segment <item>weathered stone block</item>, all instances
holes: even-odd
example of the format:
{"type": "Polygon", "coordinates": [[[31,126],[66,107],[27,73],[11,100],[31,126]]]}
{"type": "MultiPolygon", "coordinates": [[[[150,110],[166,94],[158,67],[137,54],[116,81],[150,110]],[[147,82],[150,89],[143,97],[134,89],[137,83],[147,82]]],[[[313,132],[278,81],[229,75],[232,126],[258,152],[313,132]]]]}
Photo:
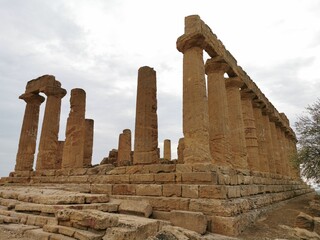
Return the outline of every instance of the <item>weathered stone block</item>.
{"type": "Polygon", "coordinates": [[[182,182],[191,183],[202,183],[206,182],[208,183],[217,184],[217,177],[216,173],[206,172],[192,172],[190,173],[182,173],[182,182]]]}
{"type": "Polygon", "coordinates": [[[228,186],[227,189],[227,194],[228,198],[237,198],[241,196],[240,186],[228,186]]]}
{"type": "Polygon", "coordinates": [[[190,172],[188,173],[192,172],[192,165],[190,164],[177,164],[176,167],[176,172],[183,173],[190,172]]]}
{"type": "Polygon", "coordinates": [[[131,174],[130,177],[130,182],[133,183],[153,183],[154,181],[154,174],[131,174]]]}
{"type": "Polygon", "coordinates": [[[176,177],[174,173],[157,173],[159,174],[155,174],[155,182],[158,183],[165,183],[169,182],[174,183],[175,181],[175,177],[176,177]]]}
{"type": "Polygon", "coordinates": [[[182,185],[182,197],[187,198],[198,198],[199,196],[199,186],[197,185],[182,185]]]}
{"type": "Polygon", "coordinates": [[[122,200],[119,206],[119,208],[118,210],[120,213],[129,214],[140,216],[149,217],[152,213],[152,208],[150,204],[148,202],[144,201],[125,200],[122,200]]]}
{"type": "Polygon", "coordinates": [[[166,184],[164,185],[163,186],[163,196],[171,197],[173,196],[180,197],[182,192],[182,188],[180,184],[166,184]]]}
{"type": "Polygon", "coordinates": [[[205,215],[203,213],[199,212],[178,211],[175,210],[170,212],[170,221],[173,225],[181,227],[203,234],[206,232],[207,226],[207,219],[205,215]]]}
{"type": "Polygon", "coordinates": [[[90,189],[91,193],[98,194],[106,194],[111,195],[112,193],[112,184],[92,184],[90,189]]]}
{"type": "Polygon", "coordinates": [[[227,195],[226,187],[225,186],[213,185],[200,185],[199,188],[199,198],[210,198],[225,199],[227,195]]]}
{"type": "Polygon", "coordinates": [[[136,194],[142,196],[161,196],[162,194],[162,187],[161,185],[151,184],[141,184],[136,186],[136,194]]]}
{"type": "Polygon", "coordinates": [[[112,195],[135,195],[136,193],[136,185],[134,184],[116,184],[118,185],[114,185],[112,189],[112,195]]]}
{"type": "Polygon", "coordinates": [[[308,230],[309,231],[313,231],[314,229],[314,221],[312,217],[304,213],[300,212],[300,213],[296,218],[295,223],[295,227],[296,227],[308,230]]]}

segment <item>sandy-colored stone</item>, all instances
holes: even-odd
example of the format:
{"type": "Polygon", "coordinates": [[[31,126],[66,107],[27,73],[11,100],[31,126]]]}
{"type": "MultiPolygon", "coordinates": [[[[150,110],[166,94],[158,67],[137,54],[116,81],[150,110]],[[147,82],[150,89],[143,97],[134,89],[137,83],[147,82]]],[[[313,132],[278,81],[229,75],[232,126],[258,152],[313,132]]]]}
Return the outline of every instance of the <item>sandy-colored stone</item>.
{"type": "Polygon", "coordinates": [[[209,115],[209,127],[210,147],[213,163],[220,165],[230,165],[230,155],[231,151],[230,146],[230,138],[229,121],[227,99],[227,95],[224,74],[229,68],[228,64],[224,62],[221,58],[217,57],[212,59],[207,60],[205,67],[206,67],[206,73],[208,76],[208,93],[209,115]]]}
{"type": "Polygon", "coordinates": [[[125,200],[124,200],[120,202],[119,209],[118,208],[119,213],[129,214],[134,215],[148,217],[152,214],[152,208],[150,204],[148,202],[144,201],[125,200]]]}
{"type": "Polygon", "coordinates": [[[243,118],[245,138],[246,142],[247,158],[248,168],[253,171],[260,171],[260,163],[258,143],[257,137],[256,122],[254,117],[253,106],[253,100],[256,96],[246,89],[245,89],[241,91],[241,99],[243,118]]]}
{"type": "Polygon", "coordinates": [[[136,113],[135,132],[134,147],[133,164],[150,164],[158,162],[159,158],[158,147],[158,128],[157,105],[157,96],[156,77],[156,73],[151,67],[144,66],[139,69],[138,74],[137,100],[136,103],[136,113]]]}
{"type": "Polygon", "coordinates": [[[66,94],[66,90],[59,87],[50,87],[48,86],[41,90],[47,95],[45,111],[43,121],[40,140],[39,145],[39,150],[37,158],[36,170],[47,169],[56,169],[59,167],[59,163],[57,163],[58,157],[58,146],[59,148],[58,139],[60,120],[61,100],[66,94]]]}
{"type": "Polygon", "coordinates": [[[170,221],[173,225],[181,227],[203,234],[206,232],[207,226],[207,219],[205,215],[203,213],[199,212],[178,211],[171,211],[170,216],[170,221]]]}
{"type": "Polygon", "coordinates": [[[17,154],[15,170],[18,171],[29,171],[33,169],[34,157],[36,146],[37,135],[39,118],[40,104],[45,100],[42,96],[35,94],[22,94],[19,98],[24,100],[27,103],[25,109],[24,117],[21,130],[19,142],[18,152],[17,154]]]}
{"type": "Polygon", "coordinates": [[[62,161],[62,168],[82,168],[84,161],[85,133],[85,116],[86,94],[83,89],[71,89],[70,106],[70,111],[69,116],[67,120],[66,133],[66,138],[64,146],[63,156],[62,161]]]}
{"type": "Polygon", "coordinates": [[[94,128],[94,120],[92,119],[85,119],[85,127],[84,146],[84,154],[83,167],[91,167],[92,163],[93,146],[94,128]]]}
{"type": "Polygon", "coordinates": [[[167,160],[171,160],[171,140],[167,139],[164,140],[163,149],[163,158],[167,160]]]}
{"type": "Polygon", "coordinates": [[[179,164],[183,164],[184,162],[183,155],[184,147],[185,149],[184,142],[184,138],[180,138],[178,144],[177,151],[178,159],[177,163],[179,164]]]}
{"type": "Polygon", "coordinates": [[[312,217],[312,216],[306,214],[301,212],[297,217],[295,221],[295,227],[305,229],[309,231],[313,231],[314,229],[314,221],[312,217]]]}
{"type": "Polygon", "coordinates": [[[118,151],[117,164],[118,166],[129,165],[126,163],[132,163],[131,154],[131,130],[129,129],[125,129],[119,136],[118,151]]]}
{"type": "Polygon", "coordinates": [[[244,84],[240,78],[234,77],[235,78],[230,78],[226,80],[227,95],[228,103],[228,111],[230,127],[231,143],[231,150],[233,159],[232,162],[232,166],[235,168],[244,169],[248,169],[247,157],[247,153],[245,137],[242,109],[240,92],[239,88],[241,88],[244,84]]]}

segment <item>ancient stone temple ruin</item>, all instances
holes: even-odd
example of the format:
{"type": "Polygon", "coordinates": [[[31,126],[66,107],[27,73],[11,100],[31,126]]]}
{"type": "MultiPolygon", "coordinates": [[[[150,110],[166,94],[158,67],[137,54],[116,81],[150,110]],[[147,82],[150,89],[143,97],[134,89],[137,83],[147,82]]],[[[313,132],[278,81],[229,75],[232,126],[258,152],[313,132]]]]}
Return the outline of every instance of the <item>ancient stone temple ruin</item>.
{"type": "Polygon", "coordinates": [[[125,129],[119,136],[118,148],[110,151],[109,157],[96,167],[91,165],[93,138],[93,120],[85,118],[86,93],[81,89],[71,89],[71,109],[67,122],[65,142],[58,139],[61,100],[67,93],[53,76],[44,76],[28,82],[25,93],[20,96],[26,103],[15,169],[9,176],[1,179],[0,204],[12,207],[6,212],[9,220],[39,227],[29,231],[46,236],[66,235],[75,239],[145,239],[156,236],[160,231],[174,231],[172,225],[194,231],[195,236],[213,233],[236,236],[263,212],[282,201],[312,192],[310,188],[300,180],[299,171],[290,161],[296,152],[296,137],[285,114],[279,113],[248,75],[237,63],[235,59],[211,30],[197,15],[185,17],[185,32],[177,41],[177,49],[183,54],[183,137],[179,140],[178,159],[171,160],[171,143],[169,139],[164,140],[164,152],[161,160],[158,144],[157,90],[155,70],[146,66],[139,68],[138,76],[136,110],[133,146],[130,129],[125,129]],[[39,108],[44,99],[39,93],[44,93],[47,97],[35,171],[33,170],[39,117],[39,108]],[[203,55],[204,51],[211,57],[204,62],[203,55]]]}

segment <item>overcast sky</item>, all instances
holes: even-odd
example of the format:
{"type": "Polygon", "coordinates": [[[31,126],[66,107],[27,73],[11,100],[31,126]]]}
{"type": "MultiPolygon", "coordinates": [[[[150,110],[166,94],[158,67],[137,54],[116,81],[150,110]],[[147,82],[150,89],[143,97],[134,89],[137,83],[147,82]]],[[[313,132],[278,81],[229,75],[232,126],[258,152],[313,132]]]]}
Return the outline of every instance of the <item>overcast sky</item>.
{"type": "MultiPolygon", "coordinates": [[[[0,82],[1,86],[0,103],[0,176],[7,176],[14,168],[25,103],[17,98],[24,92],[27,81],[46,74],[54,75],[69,93],[63,98],[59,139],[65,140],[65,127],[70,108],[69,103],[71,88],[83,88],[87,94],[87,108],[86,117],[95,120],[94,152],[93,163],[99,163],[112,148],[117,148],[119,135],[125,127],[134,131],[137,74],[139,67],[148,65],[157,71],[159,139],[159,145],[162,149],[163,139],[171,138],[174,157],[178,140],[182,135],[182,54],[176,50],[176,39],[183,34],[185,16],[196,14],[202,18],[237,60],[239,64],[257,84],[266,96],[280,112],[285,112],[292,125],[308,104],[314,103],[320,94],[320,0],[303,1],[299,0],[173,0],[42,0],[0,0],[0,82]]],[[[42,104],[41,113],[43,115],[45,104],[42,104]]],[[[39,140],[41,128],[37,134],[39,140]]]]}

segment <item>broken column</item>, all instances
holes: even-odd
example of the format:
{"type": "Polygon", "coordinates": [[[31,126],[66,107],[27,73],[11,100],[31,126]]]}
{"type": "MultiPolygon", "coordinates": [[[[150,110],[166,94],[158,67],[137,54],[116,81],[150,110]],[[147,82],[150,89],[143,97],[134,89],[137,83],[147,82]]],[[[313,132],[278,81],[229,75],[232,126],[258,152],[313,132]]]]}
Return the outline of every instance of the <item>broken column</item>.
{"type": "Polygon", "coordinates": [[[228,110],[227,99],[227,94],[226,90],[224,74],[229,67],[222,59],[218,57],[214,59],[207,59],[205,66],[205,70],[208,77],[208,84],[209,126],[210,149],[213,163],[220,165],[230,165],[231,161],[230,146],[230,135],[228,110]]]}
{"type": "Polygon", "coordinates": [[[180,37],[177,41],[177,49],[183,53],[183,117],[184,149],[184,163],[211,163],[211,156],[209,146],[208,104],[206,92],[205,73],[203,58],[203,53],[204,37],[201,35],[188,34],[201,29],[201,19],[197,16],[190,16],[185,19],[185,34],[180,37]]]}
{"type": "Polygon", "coordinates": [[[129,129],[124,129],[122,133],[119,135],[118,152],[117,165],[120,166],[126,165],[130,165],[132,164],[131,153],[131,130],[129,129]]]}
{"type": "Polygon", "coordinates": [[[66,138],[64,146],[62,161],[62,168],[83,168],[84,154],[85,132],[85,110],[86,94],[83,89],[76,88],[71,90],[70,105],[70,111],[69,116],[67,120],[66,133],[66,138]]]}
{"type": "Polygon", "coordinates": [[[226,79],[226,84],[228,104],[228,111],[230,127],[231,150],[233,159],[232,163],[233,167],[241,169],[248,169],[247,156],[246,144],[243,118],[241,102],[240,89],[243,85],[242,80],[238,77],[234,77],[226,79]]]}
{"type": "Polygon", "coordinates": [[[171,160],[171,141],[169,139],[165,139],[164,142],[164,148],[163,146],[164,153],[163,158],[166,160],[171,160]]]}
{"type": "Polygon", "coordinates": [[[184,162],[183,154],[184,148],[185,147],[184,144],[184,138],[180,138],[178,144],[177,151],[178,159],[177,163],[179,164],[183,164],[184,162]]]}
{"type": "Polygon", "coordinates": [[[253,107],[252,102],[255,97],[255,95],[251,93],[246,89],[246,90],[241,91],[241,99],[243,116],[245,135],[247,154],[247,160],[249,169],[253,171],[260,171],[260,166],[259,151],[258,146],[257,133],[256,124],[253,111],[253,107]]]}
{"type": "Polygon", "coordinates": [[[133,164],[150,164],[157,163],[159,159],[158,146],[158,131],[157,108],[157,99],[156,94],[157,90],[156,85],[156,71],[146,65],[138,70],[138,83],[137,90],[136,113],[135,132],[134,147],[133,164]]]}
{"type": "Polygon", "coordinates": [[[43,120],[40,140],[39,145],[39,152],[38,152],[36,168],[37,170],[52,169],[57,169],[57,163],[58,141],[59,128],[60,122],[61,100],[66,94],[66,90],[62,88],[53,86],[47,86],[43,89],[41,89],[41,92],[44,92],[47,96],[45,111],[43,120]]]}
{"type": "Polygon", "coordinates": [[[93,146],[94,128],[94,120],[92,119],[85,119],[85,131],[84,150],[84,154],[83,167],[91,167],[92,165],[92,160],[93,146]]]}
{"type": "Polygon", "coordinates": [[[38,94],[27,93],[29,94],[22,94],[19,98],[24,100],[26,103],[25,111],[20,135],[19,144],[16,160],[15,171],[32,171],[34,162],[34,157],[36,146],[39,117],[39,112],[41,103],[46,99],[38,94]]]}

